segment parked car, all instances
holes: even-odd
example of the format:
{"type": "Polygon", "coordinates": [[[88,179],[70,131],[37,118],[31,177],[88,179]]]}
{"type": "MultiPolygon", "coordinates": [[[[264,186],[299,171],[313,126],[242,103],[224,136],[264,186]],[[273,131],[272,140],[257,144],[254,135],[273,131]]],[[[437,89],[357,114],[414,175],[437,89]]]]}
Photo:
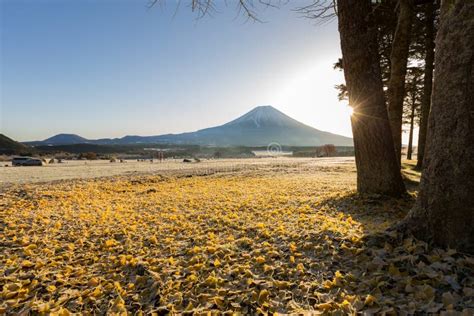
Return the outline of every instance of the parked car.
{"type": "Polygon", "coordinates": [[[42,160],[40,159],[29,157],[16,157],[12,159],[12,166],[42,166],[43,164],[42,160]]]}

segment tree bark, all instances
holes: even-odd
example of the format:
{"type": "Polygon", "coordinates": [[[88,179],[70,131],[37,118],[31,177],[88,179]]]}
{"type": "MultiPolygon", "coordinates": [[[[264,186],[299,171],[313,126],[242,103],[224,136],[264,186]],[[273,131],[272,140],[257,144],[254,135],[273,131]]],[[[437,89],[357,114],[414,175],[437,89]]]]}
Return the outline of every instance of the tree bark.
{"type": "Polygon", "coordinates": [[[415,96],[413,96],[411,108],[410,119],[409,141],[408,145],[407,154],[407,158],[408,160],[412,160],[413,144],[413,137],[414,125],[414,121],[416,105],[415,96]]]}
{"type": "Polygon", "coordinates": [[[412,26],[413,14],[413,0],[399,0],[399,12],[396,31],[394,37],[390,59],[391,65],[391,70],[388,88],[388,111],[392,133],[395,148],[398,159],[398,163],[401,164],[402,130],[403,102],[405,95],[405,81],[410,41],[410,35],[412,26]]]}
{"type": "Polygon", "coordinates": [[[425,50],[426,48],[424,75],[424,84],[421,108],[421,115],[418,141],[417,156],[417,168],[420,169],[422,168],[425,149],[426,136],[428,125],[428,119],[430,111],[433,80],[434,59],[435,51],[434,53],[435,45],[434,39],[435,37],[435,28],[434,24],[435,14],[435,5],[431,3],[426,5],[425,13],[426,15],[426,29],[425,50]]]}
{"type": "Polygon", "coordinates": [[[370,0],[337,0],[339,28],[343,58],[343,68],[349,96],[349,101],[354,110],[351,120],[354,141],[357,171],[357,188],[360,193],[375,193],[393,196],[400,196],[406,191],[401,176],[395,153],[385,102],[379,60],[376,26],[371,23],[370,14],[372,9],[370,0]]]}
{"type": "Polygon", "coordinates": [[[444,0],[442,3],[440,25],[436,39],[435,70],[431,112],[429,118],[424,167],[418,200],[406,221],[406,227],[414,233],[416,237],[432,242],[436,245],[453,248],[470,253],[474,253],[474,1],[456,0],[444,0]]]}

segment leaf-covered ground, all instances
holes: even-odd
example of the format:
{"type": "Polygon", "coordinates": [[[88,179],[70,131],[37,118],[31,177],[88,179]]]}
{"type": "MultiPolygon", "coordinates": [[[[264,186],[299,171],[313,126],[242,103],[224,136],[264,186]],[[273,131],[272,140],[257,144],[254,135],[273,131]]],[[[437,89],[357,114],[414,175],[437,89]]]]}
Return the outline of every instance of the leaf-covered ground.
{"type": "Polygon", "coordinates": [[[401,240],[395,236],[366,239],[367,235],[382,231],[405,215],[414,199],[384,200],[377,197],[358,197],[354,196],[355,178],[353,167],[333,167],[302,170],[269,170],[187,177],[149,176],[70,181],[38,185],[13,186],[3,192],[0,201],[0,312],[10,314],[37,312],[65,315],[72,313],[128,313],[132,314],[225,311],[246,314],[311,312],[317,314],[338,311],[341,315],[360,311],[398,313],[455,311],[471,316],[474,311],[474,259],[451,250],[434,249],[423,243],[410,238],[401,240]]]}

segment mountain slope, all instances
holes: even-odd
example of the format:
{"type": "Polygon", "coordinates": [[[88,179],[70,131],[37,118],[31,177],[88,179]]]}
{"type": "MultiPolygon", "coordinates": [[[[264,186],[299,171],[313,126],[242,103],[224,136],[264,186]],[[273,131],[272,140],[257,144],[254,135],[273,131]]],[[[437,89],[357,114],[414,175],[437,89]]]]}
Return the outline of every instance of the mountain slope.
{"type": "Polygon", "coordinates": [[[337,146],[352,146],[353,142],[351,138],[318,130],[295,120],[271,106],[259,106],[236,119],[225,124],[192,132],[177,134],[169,134],[154,136],[126,136],[122,138],[89,140],[73,134],[60,134],[47,139],[41,142],[33,142],[29,144],[40,145],[57,145],[87,143],[94,144],[118,144],[161,143],[212,146],[266,146],[272,143],[291,146],[315,146],[327,144],[333,144],[337,146]]]}
{"type": "Polygon", "coordinates": [[[29,147],[10,138],[3,134],[0,134],[0,154],[6,154],[10,155],[13,154],[20,154],[22,153],[31,152],[32,148],[29,147]]]}

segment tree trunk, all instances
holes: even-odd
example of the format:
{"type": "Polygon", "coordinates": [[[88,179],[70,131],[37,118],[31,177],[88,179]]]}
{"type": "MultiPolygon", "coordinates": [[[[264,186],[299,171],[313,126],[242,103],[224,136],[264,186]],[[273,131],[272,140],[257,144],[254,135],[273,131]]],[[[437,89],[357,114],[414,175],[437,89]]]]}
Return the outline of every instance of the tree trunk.
{"type": "Polygon", "coordinates": [[[409,140],[407,152],[407,158],[408,160],[412,160],[413,142],[414,119],[415,115],[416,103],[415,96],[413,96],[411,110],[410,117],[410,121],[409,140]]]}
{"type": "Polygon", "coordinates": [[[421,169],[422,168],[425,149],[426,136],[428,125],[428,119],[430,111],[433,79],[434,59],[435,51],[434,53],[435,45],[434,41],[435,33],[435,28],[434,24],[435,14],[435,6],[432,2],[426,5],[425,13],[426,15],[426,32],[425,45],[426,53],[425,57],[424,80],[424,85],[421,106],[421,115],[418,141],[417,156],[417,168],[421,169]]]}
{"type": "Polygon", "coordinates": [[[474,253],[474,1],[456,0],[444,0],[442,3],[440,25],[436,40],[435,67],[435,75],[432,98],[432,108],[429,118],[424,167],[418,200],[408,218],[406,227],[414,233],[417,237],[441,246],[455,248],[465,252],[474,253]]]}
{"type": "Polygon", "coordinates": [[[402,133],[402,126],[403,106],[405,94],[405,81],[410,41],[410,35],[412,26],[413,14],[413,5],[412,0],[399,0],[399,12],[397,26],[392,46],[391,57],[390,55],[391,69],[390,78],[388,88],[388,111],[392,133],[395,148],[399,164],[401,163],[402,133]]]}
{"type": "Polygon", "coordinates": [[[338,0],[338,18],[345,79],[348,91],[350,105],[355,109],[351,119],[354,141],[357,171],[357,188],[360,193],[376,193],[394,196],[400,196],[406,191],[401,176],[395,153],[384,97],[379,59],[376,26],[371,23],[370,16],[372,9],[370,0],[338,0]]]}

